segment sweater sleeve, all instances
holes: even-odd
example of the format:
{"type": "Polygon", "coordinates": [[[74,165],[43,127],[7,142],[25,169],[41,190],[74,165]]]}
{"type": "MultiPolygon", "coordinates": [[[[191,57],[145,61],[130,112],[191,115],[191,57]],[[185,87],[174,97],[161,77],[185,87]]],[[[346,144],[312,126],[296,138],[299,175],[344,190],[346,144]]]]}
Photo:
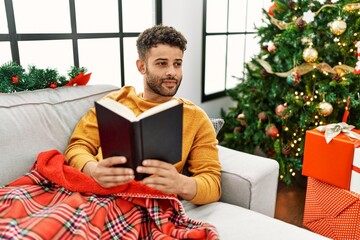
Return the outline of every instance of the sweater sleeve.
{"type": "Polygon", "coordinates": [[[210,120],[204,111],[196,107],[195,110],[188,114],[185,108],[184,121],[184,134],[183,151],[189,150],[187,157],[188,170],[192,175],[196,182],[197,188],[197,192],[194,198],[190,202],[197,204],[203,204],[218,201],[221,195],[221,185],[220,181],[221,169],[221,165],[219,161],[217,145],[218,143],[215,131],[210,120]]]}
{"type": "Polygon", "coordinates": [[[68,165],[72,166],[81,171],[87,162],[92,161],[99,161],[102,157],[101,152],[98,152],[100,146],[95,109],[91,108],[86,115],[83,116],[76,126],[72,135],[70,138],[69,143],[66,149],[65,154],[67,161],[68,165]]]}

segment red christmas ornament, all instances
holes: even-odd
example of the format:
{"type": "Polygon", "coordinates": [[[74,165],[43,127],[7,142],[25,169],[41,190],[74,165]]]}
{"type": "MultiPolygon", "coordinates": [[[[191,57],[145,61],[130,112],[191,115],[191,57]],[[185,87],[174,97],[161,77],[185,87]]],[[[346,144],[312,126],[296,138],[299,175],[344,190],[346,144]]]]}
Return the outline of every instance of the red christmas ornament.
{"type": "Polygon", "coordinates": [[[289,9],[294,10],[294,9],[296,5],[294,1],[290,1],[287,5],[289,9]]]}
{"type": "Polygon", "coordinates": [[[276,152],[273,150],[269,150],[267,155],[269,155],[267,156],[271,158],[274,157],[276,152]]]}
{"type": "Polygon", "coordinates": [[[245,114],[241,113],[237,116],[237,119],[240,123],[242,126],[247,126],[247,124],[245,120],[245,114]]]}
{"type": "Polygon", "coordinates": [[[58,84],[55,82],[51,82],[49,85],[50,88],[54,89],[58,87],[58,84]]]}
{"type": "Polygon", "coordinates": [[[279,132],[277,128],[274,124],[270,124],[266,127],[265,131],[266,129],[265,133],[266,135],[271,137],[272,138],[276,138],[279,132]]]}
{"type": "Polygon", "coordinates": [[[268,45],[268,49],[267,49],[269,53],[274,53],[275,52],[277,47],[276,46],[274,43],[269,43],[268,45]]]}
{"type": "Polygon", "coordinates": [[[233,133],[239,133],[241,129],[242,128],[238,126],[233,129],[233,133]]]}
{"type": "Polygon", "coordinates": [[[275,2],[272,6],[271,5],[268,11],[268,12],[270,16],[274,16],[274,11],[277,7],[277,5],[275,2]]]}
{"type": "Polygon", "coordinates": [[[16,76],[12,76],[12,78],[11,78],[13,83],[18,83],[19,82],[19,78],[16,76]]]}
{"type": "Polygon", "coordinates": [[[258,114],[258,118],[262,121],[266,121],[267,120],[267,116],[266,112],[263,111],[258,114]]]}
{"type": "Polygon", "coordinates": [[[275,110],[276,115],[283,119],[286,119],[288,117],[288,113],[284,113],[284,112],[287,108],[287,106],[283,104],[281,104],[277,106],[275,110]]]}

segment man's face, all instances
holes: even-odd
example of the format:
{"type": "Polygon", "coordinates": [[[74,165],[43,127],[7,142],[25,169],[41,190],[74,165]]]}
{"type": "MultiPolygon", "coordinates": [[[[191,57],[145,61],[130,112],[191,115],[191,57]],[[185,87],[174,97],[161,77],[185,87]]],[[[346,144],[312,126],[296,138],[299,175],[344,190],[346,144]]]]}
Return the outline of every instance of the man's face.
{"type": "Polygon", "coordinates": [[[168,45],[160,44],[153,48],[149,52],[145,64],[145,69],[144,73],[145,81],[145,91],[151,92],[149,93],[153,95],[156,94],[165,97],[171,97],[175,95],[180,85],[182,78],[182,62],[183,54],[182,50],[176,47],[172,47],[168,45]]]}

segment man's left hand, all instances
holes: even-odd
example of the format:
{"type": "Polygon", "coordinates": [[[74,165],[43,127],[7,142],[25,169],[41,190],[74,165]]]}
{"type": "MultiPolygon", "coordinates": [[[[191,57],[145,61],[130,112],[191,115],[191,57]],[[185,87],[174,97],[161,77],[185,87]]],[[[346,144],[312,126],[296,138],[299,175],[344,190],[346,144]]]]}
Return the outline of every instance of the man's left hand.
{"type": "Polygon", "coordinates": [[[142,166],[137,167],[137,172],[142,173],[146,173],[152,176],[147,177],[142,180],[142,183],[154,189],[159,190],[167,194],[176,194],[180,196],[186,200],[191,200],[195,196],[196,192],[196,184],[195,179],[186,176],[179,173],[175,167],[171,164],[163,161],[151,159],[147,159],[142,162],[142,166]]]}

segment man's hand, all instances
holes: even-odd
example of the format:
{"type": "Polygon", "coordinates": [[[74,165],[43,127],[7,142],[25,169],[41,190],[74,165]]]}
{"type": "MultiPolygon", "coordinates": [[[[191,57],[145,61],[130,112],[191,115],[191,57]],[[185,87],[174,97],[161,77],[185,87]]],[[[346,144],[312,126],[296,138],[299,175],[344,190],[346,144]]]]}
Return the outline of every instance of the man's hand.
{"type": "Polygon", "coordinates": [[[128,168],[116,167],[112,167],[117,164],[122,164],[126,162],[126,157],[116,156],[118,157],[112,157],[102,160],[98,162],[92,161],[88,162],[84,167],[82,171],[86,174],[90,176],[103,187],[108,188],[113,187],[131,182],[134,178],[134,173],[132,169],[128,168]]]}
{"type": "Polygon", "coordinates": [[[151,176],[143,179],[142,182],[146,185],[154,189],[159,190],[167,194],[176,194],[180,196],[186,200],[191,200],[195,196],[196,192],[196,183],[194,179],[178,173],[177,169],[171,164],[158,160],[151,159],[147,159],[142,162],[143,166],[136,167],[137,172],[142,173],[150,174],[151,176]]]}

